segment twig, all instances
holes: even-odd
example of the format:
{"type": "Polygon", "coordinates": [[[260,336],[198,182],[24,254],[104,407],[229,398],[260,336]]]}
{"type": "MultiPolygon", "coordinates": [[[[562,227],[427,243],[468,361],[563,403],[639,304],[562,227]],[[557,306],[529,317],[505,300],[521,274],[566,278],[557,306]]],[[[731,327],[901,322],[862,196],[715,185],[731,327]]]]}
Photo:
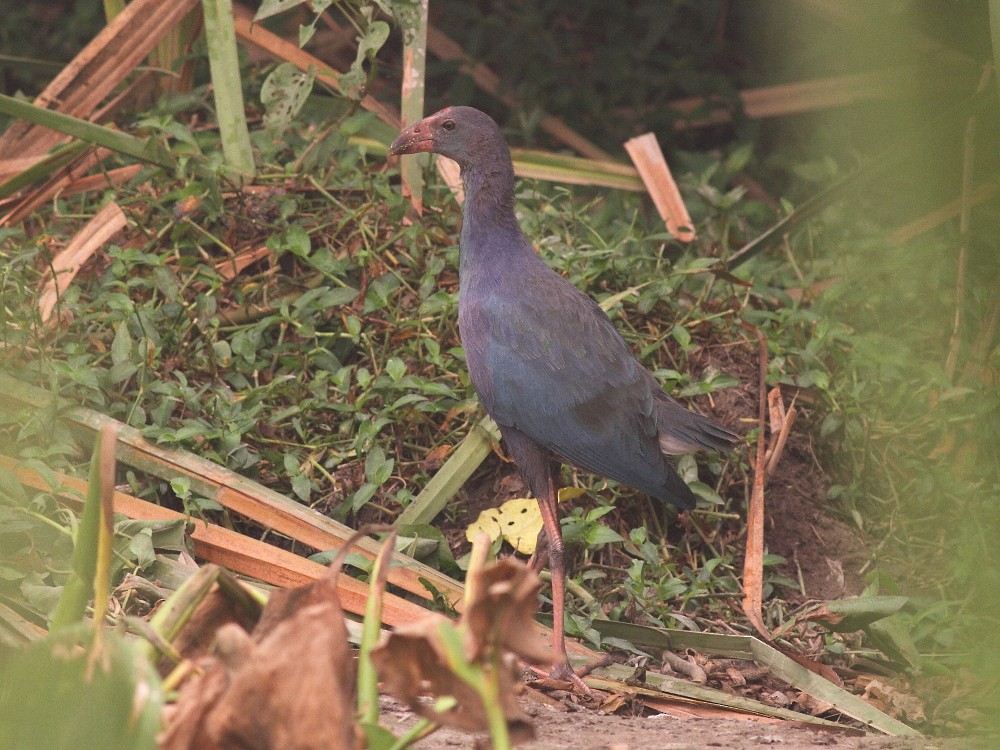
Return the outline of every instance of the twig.
{"type": "Polygon", "coordinates": [[[795,397],[787,410],[784,407],[780,387],[774,387],[767,396],[770,415],[770,424],[771,438],[765,456],[766,461],[765,480],[772,476],[781,457],[789,435],[798,413],[795,407],[795,397]]]}
{"type": "Polygon", "coordinates": [[[766,468],[767,391],[766,378],[768,367],[767,342],[762,332],[754,327],[754,332],[758,341],[759,359],[758,419],[759,425],[752,491],[747,514],[747,536],[743,575],[744,596],[742,602],[742,609],[755,629],[769,641],[770,636],[763,622],[761,614],[762,604],[763,570],[764,488],[766,468]]]}
{"type": "MultiPolygon", "coordinates": [[[[946,377],[953,381],[960,346],[963,320],[962,309],[964,297],[968,259],[969,227],[972,201],[975,146],[976,114],[972,113],[967,119],[963,141],[963,163],[960,199],[959,228],[960,241],[957,260],[953,324],[945,366],[946,377]]],[[[977,90],[977,94],[983,92],[992,76],[992,66],[985,66],[977,90]]]]}

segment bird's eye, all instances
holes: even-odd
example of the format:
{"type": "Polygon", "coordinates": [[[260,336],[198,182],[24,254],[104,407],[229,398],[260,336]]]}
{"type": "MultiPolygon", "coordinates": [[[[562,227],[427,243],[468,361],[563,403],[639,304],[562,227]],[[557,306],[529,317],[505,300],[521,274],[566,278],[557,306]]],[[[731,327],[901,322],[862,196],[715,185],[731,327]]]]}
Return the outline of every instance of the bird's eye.
{"type": "Polygon", "coordinates": [[[442,128],[447,131],[453,131],[456,126],[454,121],[450,120],[446,120],[442,122],[442,128]]]}

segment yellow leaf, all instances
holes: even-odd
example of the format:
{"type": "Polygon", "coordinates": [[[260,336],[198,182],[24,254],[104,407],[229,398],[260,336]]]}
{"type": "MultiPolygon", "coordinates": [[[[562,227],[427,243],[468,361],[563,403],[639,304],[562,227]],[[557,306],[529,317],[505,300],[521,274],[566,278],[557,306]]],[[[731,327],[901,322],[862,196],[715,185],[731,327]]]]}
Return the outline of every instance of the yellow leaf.
{"type": "Polygon", "coordinates": [[[519,552],[523,554],[531,554],[535,551],[536,539],[542,527],[542,520],[538,508],[537,501],[532,498],[515,498],[504,503],[498,508],[485,509],[480,515],[476,522],[467,528],[466,536],[471,542],[479,532],[485,532],[493,542],[501,536],[519,552]]]}
{"type": "Polygon", "coordinates": [[[488,508],[480,513],[478,519],[467,528],[466,537],[468,541],[473,542],[476,536],[481,532],[486,533],[489,537],[491,542],[496,540],[501,536],[502,532],[500,524],[500,511],[496,508],[488,508]]]}
{"type": "Polygon", "coordinates": [[[506,502],[499,508],[500,514],[499,522],[505,540],[519,552],[525,554],[533,554],[535,550],[537,537],[542,528],[543,524],[537,501],[532,498],[516,498],[506,502]]]}
{"type": "Polygon", "coordinates": [[[572,500],[584,495],[588,492],[586,489],[579,487],[563,487],[558,490],[558,501],[560,502],[572,500]]]}
{"type": "MultiPolygon", "coordinates": [[[[504,503],[498,508],[492,508],[482,511],[478,519],[466,529],[466,537],[471,543],[479,532],[485,532],[492,542],[501,536],[520,553],[529,555],[535,552],[537,537],[542,528],[543,524],[537,501],[533,498],[515,498],[504,503]]],[[[558,498],[560,502],[574,499],[587,493],[585,489],[577,487],[563,487],[558,492],[558,498]]]]}

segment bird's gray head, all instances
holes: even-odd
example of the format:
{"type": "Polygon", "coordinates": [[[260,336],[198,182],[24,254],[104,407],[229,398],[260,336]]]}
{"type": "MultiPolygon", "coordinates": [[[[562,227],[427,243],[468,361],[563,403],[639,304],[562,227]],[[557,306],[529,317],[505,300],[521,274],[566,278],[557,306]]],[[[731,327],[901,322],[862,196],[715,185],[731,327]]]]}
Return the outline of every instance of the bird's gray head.
{"type": "Polygon", "coordinates": [[[395,155],[431,152],[440,154],[456,161],[463,169],[473,162],[494,157],[498,149],[503,153],[509,154],[505,141],[495,121],[484,113],[472,107],[456,106],[443,109],[405,129],[390,146],[389,155],[395,155]]]}

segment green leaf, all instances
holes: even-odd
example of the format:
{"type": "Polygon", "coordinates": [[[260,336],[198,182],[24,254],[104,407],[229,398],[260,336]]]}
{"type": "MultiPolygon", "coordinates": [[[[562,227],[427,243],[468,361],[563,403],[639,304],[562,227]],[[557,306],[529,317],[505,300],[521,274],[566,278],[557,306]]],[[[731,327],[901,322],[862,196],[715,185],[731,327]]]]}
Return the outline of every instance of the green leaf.
{"type": "Polygon", "coordinates": [[[393,750],[400,746],[399,739],[387,729],[376,723],[369,723],[361,722],[360,726],[363,731],[365,736],[364,747],[368,750],[393,750]]]}
{"type": "Polygon", "coordinates": [[[97,437],[94,443],[88,478],[88,489],[80,521],[75,531],[72,567],[51,624],[52,632],[67,628],[77,623],[84,615],[87,603],[94,594],[95,576],[98,569],[98,542],[102,516],[99,457],[101,438],[97,437]]]}
{"type": "Polygon", "coordinates": [[[313,23],[309,24],[300,25],[299,30],[299,46],[304,48],[314,35],[316,30],[315,19],[313,23]]]}
{"type": "Polygon", "coordinates": [[[397,382],[406,374],[406,366],[400,358],[392,357],[386,361],[385,369],[390,378],[395,382],[397,382]]]}
{"type": "Polygon", "coordinates": [[[603,517],[614,510],[614,505],[605,505],[593,508],[586,513],[586,521],[595,521],[603,517]]]}
{"type": "Polygon", "coordinates": [[[310,478],[305,474],[300,472],[292,476],[291,483],[293,492],[304,502],[308,502],[310,498],[313,487],[310,478]]]}
{"type": "Polygon", "coordinates": [[[305,228],[298,224],[291,224],[285,234],[285,241],[287,249],[295,255],[301,257],[307,257],[311,252],[311,240],[309,235],[305,228]]]}
{"type": "Polygon", "coordinates": [[[184,500],[191,494],[191,481],[189,477],[177,477],[170,480],[170,486],[172,491],[176,494],[179,499],[184,500]]]}
{"type": "Polygon", "coordinates": [[[394,465],[394,459],[386,457],[383,450],[380,446],[375,446],[369,451],[365,461],[365,475],[368,481],[376,487],[380,486],[385,483],[391,475],[394,465]]]}
{"type": "Polygon", "coordinates": [[[360,510],[365,504],[371,500],[378,488],[374,484],[366,483],[359,488],[353,496],[351,505],[354,512],[360,510]]]}
{"type": "Polygon", "coordinates": [[[351,338],[356,342],[360,336],[361,326],[361,322],[355,315],[349,315],[346,319],[346,323],[347,331],[351,338]]]}
{"type": "Polygon", "coordinates": [[[128,550],[138,566],[143,568],[155,562],[156,556],[153,544],[153,540],[152,531],[148,528],[142,530],[129,540],[127,546],[128,550]]]}
{"type": "Polygon", "coordinates": [[[612,529],[602,524],[596,524],[588,528],[584,534],[584,539],[587,544],[591,546],[597,546],[609,543],[614,543],[624,541],[622,536],[612,529]]]}
{"type": "Polygon", "coordinates": [[[13,472],[5,468],[0,468],[0,500],[5,504],[9,504],[17,506],[24,506],[27,502],[27,496],[23,487],[13,472]]]}
{"type": "Polygon", "coordinates": [[[307,0],[263,0],[258,10],[253,19],[255,23],[266,19],[307,2],[307,0]]]}
{"type": "Polygon", "coordinates": [[[171,168],[175,165],[172,156],[160,148],[159,144],[154,141],[144,141],[134,136],[28,103],[0,93],[0,113],[41,125],[96,145],[166,168],[171,168]]]}
{"type": "Polygon", "coordinates": [[[115,335],[110,348],[111,357],[114,364],[119,364],[123,362],[127,362],[131,356],[133,345],[132,339],[128,331],[127,325],[125,321],[119,321],[115,327],[115,335]]]}
{"type": "Polygon", "coordinates": [[[690,346],[691,342],[691,335],[685,327],[680,325],[675,325],[671,331],[671,336],[676,340],[683,350],[687,350],[690,346]]]}
{"type": "Polygon", "coordinates": [[[233,353],[241,357],[251,364],[256,360],[257,345],[256,336],[252,336],[250,332],[244,330],[236,333],[231,340],[230,345],[233,353]]]}
{"type": "MultiPolygon", "coordinates": [[[[304,73],[293,63],[288,62],[280,65],[271,72],[263,83],[260,94],[261,102],[265,106],[264,124],[268,136],[273,139],[278,139],[304,105],[312,91],[315,79],[315,72],[311,67],[304,73]]],[[[306,26],[302,29],[315,29],[315,26],[306,26]]],[[[304,46],[304,42],[300,38],[300,46],[304,46]]]]}
{"type": "Polygon", "coordinates": [[[387,40],[390,30],[389,26],[386,22],[378,20],[370,23],[364,31],[363,35],[359,37],[357,55],[348,72],[340,75],[338,81],[344,95],[354,99],[359,99],[363,94],[368,77],[362,64],[367,60],[373,58],[387,40]]]}
{"type": "Polygon", "coordinates": [[[139,645],[111,632],[105,634],[101,654],[90,665],[94,639],[93,625],[82,623],[57,634],[52,634],[21,652],[9,656],[4,665],[4,677],[0,693],[0,747],[24,750],[69,750],[75,748],[104,748],[110,750],[155,750],[163,700],[160,678],[139,645]]]}

